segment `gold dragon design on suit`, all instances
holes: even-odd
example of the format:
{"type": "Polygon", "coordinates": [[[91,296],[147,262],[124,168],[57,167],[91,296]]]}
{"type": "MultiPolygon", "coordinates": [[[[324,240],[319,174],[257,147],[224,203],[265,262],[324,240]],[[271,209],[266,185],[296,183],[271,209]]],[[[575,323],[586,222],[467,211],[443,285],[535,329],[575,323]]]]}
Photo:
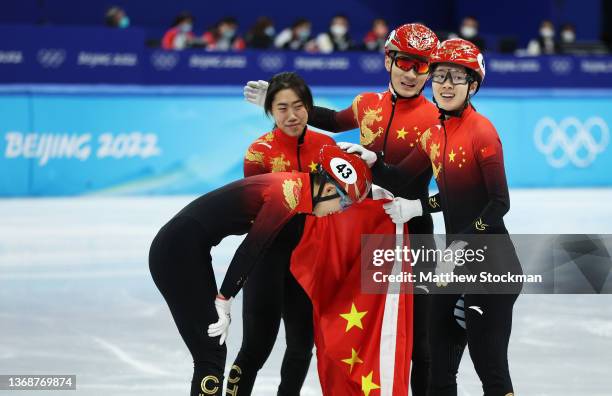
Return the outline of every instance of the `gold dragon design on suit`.
{"type": "Polygon", "coordinates": [[[364,146],[370,145],[376,138],[383,134],[383,128],[379,126],[375,133],[370,127],[376,122],[380,122],[383,118],[381,114],[383,108],[373,109],[368,108],[364,111],[364,115],[360,123],[360,143],[364,146]]]}

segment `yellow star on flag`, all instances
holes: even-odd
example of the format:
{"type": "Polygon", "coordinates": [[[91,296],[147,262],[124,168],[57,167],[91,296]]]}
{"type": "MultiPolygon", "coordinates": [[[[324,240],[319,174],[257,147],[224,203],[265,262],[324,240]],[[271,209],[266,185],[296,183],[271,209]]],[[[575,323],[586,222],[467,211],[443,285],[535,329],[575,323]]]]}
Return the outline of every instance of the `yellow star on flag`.
{"type": "Polygon", "coordinates": [[[353,302],[350,313],[340,314],[343,319],[347,320],[347,323],[345,332],[347,332],[353,327],[357,327],[363,330],[363,325],[361,320],[367,313],[367,311],[359,312],[356,308],[355,304],[353,302]]]}
{"type": "Polygon", "coordinates": [[[313,173],[317,171],[317,164],[312,161],[310,161],[312,162],[308,165],[310,169],[310,172],[314,172],[313,173]]]}
{"type": "Polygon", "coordinates": [[[404,139],[405,141],[405,137],[408,132],[409,131],[405,131],[404,128],[403,128],[396,131],[397,133],[397,139],[404,139]]]}
{"type": "Polygon", "coordinates": [[[454,162],[456,154],[455,152],[454,154],[454,150],[451,150],[450,154],[449,152],[449,162],[454,162]]]}
{"type": "Polygon", "coordinates": [[[351,347],[352,352],[352,356],[349,358],[341,360],[343,362],[349,365],[350,365],[350,370],[349,372],[351,373],[353,368],[355,364],[363,363],[363,361],[359,358],[358,354],[359,352],[352,348],[351,347]]]}
{"type": "Polygon", "coordinates": [[[371,391],[376,389],[380,389],[380,386],[374,383],[372,379],[373,371],[372,371],[367,375],[369,376],[362,376],[362,392],[363,390],[365,396],[369,396],[371,391]]]}

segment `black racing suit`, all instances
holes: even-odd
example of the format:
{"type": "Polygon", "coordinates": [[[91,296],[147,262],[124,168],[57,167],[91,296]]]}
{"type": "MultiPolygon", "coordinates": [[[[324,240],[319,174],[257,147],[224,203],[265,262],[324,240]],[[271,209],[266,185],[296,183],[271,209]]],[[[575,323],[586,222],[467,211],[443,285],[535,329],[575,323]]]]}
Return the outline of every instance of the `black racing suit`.
{"type": "MultiPolygon", "coordinates": [[[[509,237],[503,219],[510,206],[501,142],[493,125],[470,105],[458,116],[443,120],[421,137],[417,150],[395,166],[378,161],[372,168],[375,183],[383,186],[401,179],[408,182],[426,169],[432,169],[440,192],[435,196],[421,201],[425,213],[443,210],[448,242],[457,239],[469,241],[469,249],[481,249],[486,237],[488,248],[484,262],[472,268],[467,263],[464,268],[456,267],[455,272],[464,270],[475,273],[483,269],[499,274],[506,273],[521,274],[522,270],[512,242],[509,237]]],[[[487,284],[486,294],[465,294],[465,307],[477,306],[484,314],[472,309],[466,309],[466,331],[456,324],[453,313],[459,294],[433,294],[430,322],[431,376],[430,396],[457,396],[456,376],[466,342],[477,373],[482,383],[485,396],[506,396],[513,393],[507,356],[507,352],[511,330],[513,306],[521,287],[519,283],[505,286],[487,284]]]]}
{"type": "MultiPolygon", "coordinates": [[[[262,259],[281,230],[301,213],[312,213],[312,199],[309,174],[283,172],[255,176],[234,182],[200,197],[190,203],[161,228],[150,247],[149,264],[154,282],[166,300],[179,331],[193,357],[194,369],[191,387],[191,396],[221,395],[223,391],[223,376],[226,354],[226,345],[219,345],[219,337],[212,338],[207,335],[207,327],[219,319],[213,302],[218,294],[209,250],[227,236],[247,234],[231,261],[219,292],[226,298],[234,297],[243,286],[251,270],[262,263],[262,259]]],[[[276,293],[282,294],[280,286],[276,293]]]]}

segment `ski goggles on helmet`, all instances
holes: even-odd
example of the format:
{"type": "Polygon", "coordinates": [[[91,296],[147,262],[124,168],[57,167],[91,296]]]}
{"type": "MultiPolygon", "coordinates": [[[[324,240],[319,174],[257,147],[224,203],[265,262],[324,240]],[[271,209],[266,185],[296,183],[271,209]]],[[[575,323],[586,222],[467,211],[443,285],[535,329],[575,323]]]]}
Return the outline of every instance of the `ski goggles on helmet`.
{"type": "Polygon", "coordinates": [[[432,82],[440,84],[444,84],[449,77],[453,85],[464,85],[469,83],[473,81],[470,75],[463,71],[453,69],[441,70],[436,70],[431,74],[432,82]]]}
{"type": "Polygon", "coordinates": [[[420,75],[429,73],[429,64],[428,62],[411,57],[403,56],[396,55],[394,58],[394,62],[397,67],[402,70],[407,72],[411,70],[414,70],[416,74],[420,74],[420,75]]]}

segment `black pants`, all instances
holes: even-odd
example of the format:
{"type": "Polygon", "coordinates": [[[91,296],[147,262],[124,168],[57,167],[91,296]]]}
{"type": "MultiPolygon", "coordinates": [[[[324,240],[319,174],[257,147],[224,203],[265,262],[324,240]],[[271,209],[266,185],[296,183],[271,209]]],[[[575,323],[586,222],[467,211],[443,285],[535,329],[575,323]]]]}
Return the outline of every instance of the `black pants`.
{"type": "Polygon", "coordinates": [[[219,319],[214,306],[217,289],[211,261],[210,247],[204,243],[206,236],[198,223],[194,219],[178,217],[172,220],[159,231],[152,244],[149,255],[149,265],[153,280],[167,302],[178,329],[193,358],[194,370],[191,386],[191,396],[221,395],[223,390],[223,375],[226,358],[226,345],[219,345],[219,337],[212,338],[207,335],[207,327],[219,319]]]}
{"type": "Polygon", "coordinates": [[[289,271],[290,256],[301,235],[294,227],[301,227],[299,219],[286,226],[270,248],[261,264],[252,270],[243,289],[243,341],[238,355],[229,373],[226,396],[239,396],[250,395],[258,372],[264,364],[272,351],[279,329],[282,316],[285,328],[287,345],[281,368],[281,381],[277,395],[288,396],[299,395],[311,361],[314,341],[312,314],[312,305],[307,295],[289,271]]]}
{"type": "Polygon", "coordinates": [[[465,330],[455,320],[454,314],[455,304],[460,296],[456,294],[438,294],[431,296],[430,331],[431,371],[431,384],[429,396],[457,396],[456,377],[463,352],[467,343],[473,364],[482,384],[485,396],[505,396],[513,391],[508,364],[507,354],[512,325],[512,316],[513,306],[518,296],[517,294],[479,294],[465,295],[465,330]],[[482,314],[475,310],[471,306],[475,306],[482,310],[482,314]]]}
{"type": "MultiPolygon", "coordinates": [[[[429,316],[430,314],[431,296],[425,293],[414,295],[413,316],[413,348],[411,366],[411,373],[410,377],[412,394],[414,396],[426,396],[430,380],[430,362],[431,360],[429,346],[430,321],[429,316]]],[[[413,249],[428,248],[434,249],[436,245],[432,234],[433,230],[433,224],[431,215],[413,218],[408,224],[410,236],[410,244],[413,249]]],[[[435,267],[435,262],[425,262],[421,261],[411,269],[417,277],[419,272],[431,272],[435,267]]],[[[422,293],[422,290],[416,289],[414,293],[422,293]]],[[[431,285],[422,285],[427,287],[431,290],[431,285]]]]}

